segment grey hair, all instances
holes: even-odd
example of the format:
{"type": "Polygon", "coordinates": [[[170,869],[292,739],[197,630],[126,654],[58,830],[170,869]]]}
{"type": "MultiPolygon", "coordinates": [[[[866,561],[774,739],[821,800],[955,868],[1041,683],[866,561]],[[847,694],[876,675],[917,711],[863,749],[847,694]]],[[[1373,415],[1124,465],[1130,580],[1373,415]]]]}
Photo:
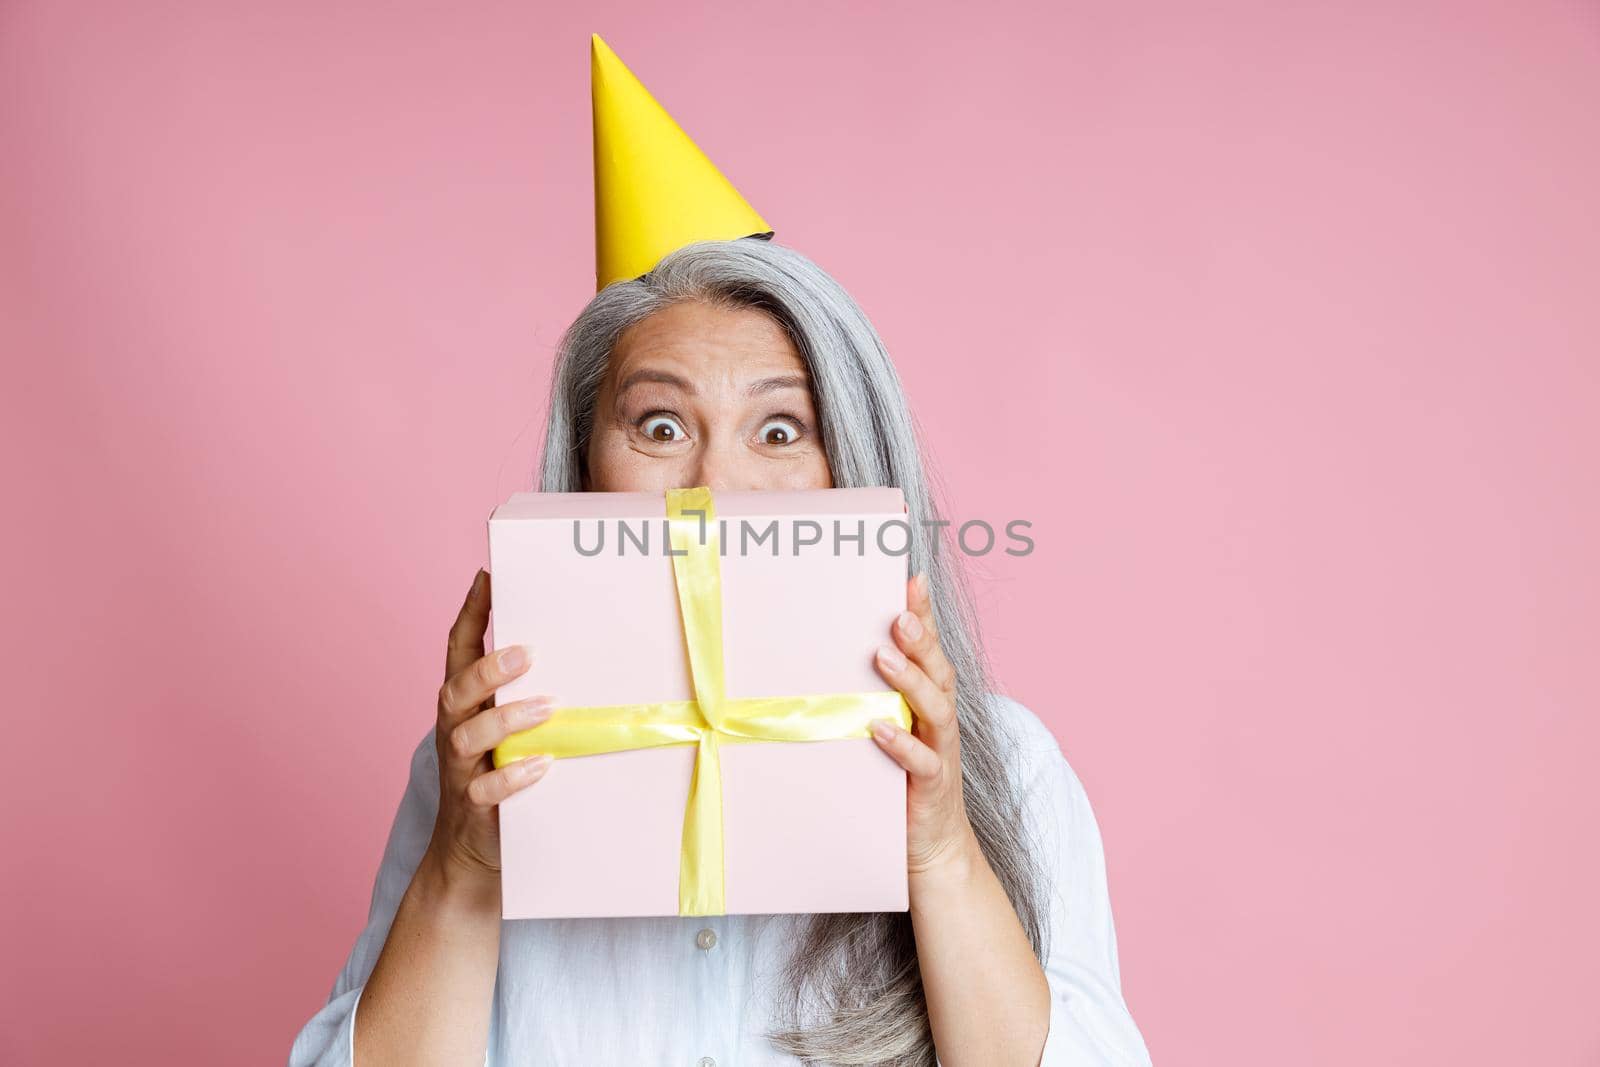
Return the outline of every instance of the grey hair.
{"type": "MultiPolygon", "coordinates": [[[[554,374],[540,480],[544,492],[586,489],[585,461],[601,385],[613,348],[624,331],[653,313],[684,300],[764,311],[784,327],[807,365],[828,463],[836,486],[899,486],[905,497],[913,526],[911,570],[926,573],[941,646],[956,672],[964,796],[969,820],[1038,957],[1044,958],[1046,935],[1042,875],[1021,820],[1021,796],[1008,762],[1016,748],[990,707],[991,673],[979,639],[971,597],[945,525],[941,527],[904,393],[884,345],[861,308],[837,282],[805,256],[764,239],[697,242],[668,255],[643,278],[612,284],[596,295],[563,335],[554,374]]],[[[784,1025],[767,1035],[776,1047],[809,1062],[907,1067],[937,1064],[909,913],[834,913],[810,915],[785,969],[784,1025]]]]}

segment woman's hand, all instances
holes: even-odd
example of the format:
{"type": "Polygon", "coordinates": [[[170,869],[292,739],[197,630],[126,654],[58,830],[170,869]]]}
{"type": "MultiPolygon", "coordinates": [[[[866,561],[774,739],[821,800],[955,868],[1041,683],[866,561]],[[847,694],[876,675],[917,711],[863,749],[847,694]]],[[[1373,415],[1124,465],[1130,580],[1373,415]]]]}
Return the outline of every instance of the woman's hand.
{"type": "Polygon", "coordinates": [[[908,773],[908,861],[910,912],[928,1017],[940,1061],[945,1064],[1038,1063],[1050,1028],[1050,984],[1006,891],[984,856],[967,816],[963,799],[955,672],[940,647],[924,574],[908,584],[908,610],[891,625],[893,644],[878,649],[878,670],[906,699],[915,715],[913,734],[879,720],[873,736],[908,773]]]}
{"type": "Polygon", "coordinates": [[[493,702],[494,691],[526,672],[530,664],[527,648],[512,645],[485,656],[483,643],[491,605],[490,576],[480,568],[449,636],[445,680],[439,692],[436,743],[440,776],[440,803],[428,854],[448,878],[463,877],[474,883],[499,885],[498,803],[541,779],[548,767],[550,756],[536,756],[494,769],[491,751],[508,736],[547,720],[551,712],[551,697],[538,696],[496,707],[493,702]]]}
{"type": "Polygon", "coordinates": [[[886,680],[904,695],[914,715],[913,732],[909,733],[887,720],[873,720],[873,734],[880,746],[908,772],[907,828],[908,872],[914,877],[950,872],[960,876],[981,853],[966,812],[963,798],[955,671],[941,650],[924,573],[908,582],[907,610],[891,626],[893,644],[879,647],[875,663],[886,680]]]}

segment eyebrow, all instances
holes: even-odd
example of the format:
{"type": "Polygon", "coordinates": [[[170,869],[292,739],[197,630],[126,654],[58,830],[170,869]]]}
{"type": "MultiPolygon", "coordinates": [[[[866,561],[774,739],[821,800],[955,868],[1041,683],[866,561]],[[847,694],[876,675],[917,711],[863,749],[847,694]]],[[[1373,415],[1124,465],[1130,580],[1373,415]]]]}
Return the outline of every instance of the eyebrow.
{"type": "Polygon", "coordinates": [[[674,386],[694,396],[697,391],[692,382],[678,375],[665,371],[642,368],[629,373],[619,384],[616,395],[620,397],[635,385],[650,382],[674,386]]]}
{"type": "Polygon", "coordinates": [[[805,375],[784,375],[762,379],[752,383],[746,388],[746,395],[751,398],[788,389],[801,389],[809,392],[809,383],[805,375]]]}
{"type": "MultiPolygon", "coordinates": [[[[628,374],[619,385],[616,396],[620,397],[636,384],[655,383],[673,386],[690,395],[697,395],[698,391],[693,382],[681,376],[668,371],[641,368],[628,374]]],[[[809,391],[808,379],[803,375],[781,375],[753,381],[746,389],[746,395],[752,398],[774,392],[797,388],[809,391]]]]}

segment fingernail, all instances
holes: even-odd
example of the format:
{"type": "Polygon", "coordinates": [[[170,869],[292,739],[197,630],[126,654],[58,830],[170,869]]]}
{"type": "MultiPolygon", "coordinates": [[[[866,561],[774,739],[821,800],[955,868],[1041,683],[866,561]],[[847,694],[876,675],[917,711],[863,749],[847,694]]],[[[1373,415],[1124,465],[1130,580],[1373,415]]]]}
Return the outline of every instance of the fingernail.
{"type": "Polygon", "coordinates": [[[919,572],[913,579],[916,592],[920,595],[925,595],[927,591],[927,577],[926,572],[919,572]]]}
{"type": "Polygon", "coordinates": [[[892,672],[898,672],[906,667],[906,659],[899,651],[891,646],[885,645],[878,648],[877,655],[878,661],[886,669],[892,672]]]}
{"type": "Polygon", "coordinates": [[[542,754],[520,760],[513,764],[514,771],[518,778],[525,781],[543,772],[552,763],[553,757],[547,754],[542,754]]]}
{"type": "Polygon", "coordinates": [[[892,738],[894,732],[893,727],[885,720],[877,719],[871,721],[870,725],[872,733],[880,740],[886,741],[892,738]]]}
{"type": "Polygon", "coordinates": [[[908,611],[899,615],[898,622],[902,633],[909,639],[914,641],[921,638],[923,631],[923,627],[916,615],[908,611]]]}
{"type": "Polygon", "coordinates": [[[534,725],[542,722],[549,718],[551,713],[551,704],[547,698],[540,697],[523,704],[516,705],[509,711],[508,716],[513,726],[521,728],[534,725]]]}
{"type": "Polygon", "coordinates": [[[508,648],[499,653],[498,662],[501,669],[508,672],[517,670],[524,666],[527,661],[526,653],[522,646],[516,645],[508,648]]]}

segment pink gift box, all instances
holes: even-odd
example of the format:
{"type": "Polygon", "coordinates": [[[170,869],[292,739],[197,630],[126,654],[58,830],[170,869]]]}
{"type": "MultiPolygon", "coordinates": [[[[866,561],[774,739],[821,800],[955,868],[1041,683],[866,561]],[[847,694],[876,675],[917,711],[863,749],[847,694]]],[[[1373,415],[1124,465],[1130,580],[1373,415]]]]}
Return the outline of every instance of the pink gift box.
{"type": "MultiPolygon", "coordinates": [[[[494,648],[523,643],[532,651],[532,668],[497,693],[498,704],[549,693],[560,707],[690,700],[693,696],[671,558],[666,553],[666,500],[657,493],[517,493],[488,518],[494,648]]],[[[713,504],[720,524],[725,693],[727,698],[889,691],[872,660],[905,603],[909,533],[903,495],[896,487],[717,493],[713,504]]],[[[726,914],[906,911],[905,772],[868,737],[826,741],[733,743],[721,745],[726,914]]],[[[682,824],[697,748],[685,745],[557,759],[542,780],[500,804],[503,916],[508,919],[677,915],[682,824]]]]}

